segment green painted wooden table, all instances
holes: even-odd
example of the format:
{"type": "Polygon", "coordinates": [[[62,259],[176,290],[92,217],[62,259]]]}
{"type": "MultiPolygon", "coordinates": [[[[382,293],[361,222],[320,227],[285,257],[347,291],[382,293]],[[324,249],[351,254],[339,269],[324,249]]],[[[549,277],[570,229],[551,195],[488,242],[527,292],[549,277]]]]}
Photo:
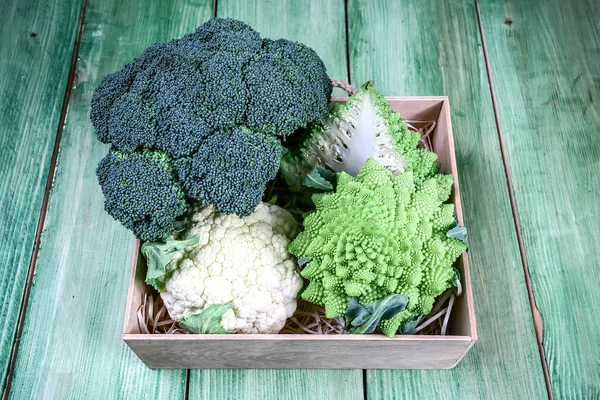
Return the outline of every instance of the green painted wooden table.
{"type": "Polygon", "coordinates": [[[0,370],[4,397],[15,399],[337,399],[600,399],[600,173],[600,5],[597,1],[521,0],[287,0],[256,1],[244,0],[6,0],[0,3],[0,259],[2,263],[0,293],[0,370]],[[265,36],[297,39],[314,48],[324,60],[331,77],[358,85],[371,78],[385,95],[446,95],[450,97],[464,212],[470,235],[470,257],[480,340],[456,369],[444,371],[386,371],[234,370],[222,371],[148,370],[120,340],[133,236],[103,212],[103,199],[93,171],[107,147],[96,141],[88,117],[91,94],[104,75],[120,68],[149,44],[181,36],[215,15],[245,20],[265,36]]]}

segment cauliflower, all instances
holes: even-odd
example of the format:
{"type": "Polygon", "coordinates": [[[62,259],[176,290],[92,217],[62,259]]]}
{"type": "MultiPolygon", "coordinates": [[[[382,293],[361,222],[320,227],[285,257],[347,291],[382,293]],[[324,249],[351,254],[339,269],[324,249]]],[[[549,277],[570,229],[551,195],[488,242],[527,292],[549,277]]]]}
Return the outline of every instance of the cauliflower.
{"type": "Polygon", "coordinates": [[[260,203],[251,215],[244,217],[217,213],[214,206],[192,206],[188,213],[189,228],[180,234],[181,238],[199,237],[199,243],[176,252],[166,266],[163,289],[160,293],[170,315],[174,320],[181,321],[198,314],[212,305],[233,305],[221,317],[222,328],[229,333],[278,333],[283,327],[287,319],[295,312],[297,295],[304,285],[297,269],[295,259],[287,250],[287,246],[299,232],[298,224],[289,212],[275,205],[260,203]]]}

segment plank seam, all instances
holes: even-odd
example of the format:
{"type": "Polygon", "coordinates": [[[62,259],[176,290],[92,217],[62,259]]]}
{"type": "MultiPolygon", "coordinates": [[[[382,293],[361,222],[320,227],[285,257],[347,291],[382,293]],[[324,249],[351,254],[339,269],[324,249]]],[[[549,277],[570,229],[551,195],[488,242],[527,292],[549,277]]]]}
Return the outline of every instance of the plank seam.
{"type": "Polygon", "coordinates": [[[190,379],[191,372],[190,369],[187,369],[186,372],[185,381],[184,396],[184,400],[188,400],[189,398],[190,379]]]}
{"type": "Polygon", "coordinates": [[[540,312],[536,305],[531,280],[519,218],[511,175],[508,163],[508,158],[500,120],[488,51],[487,49],[481,12],[478,0],[474,0],[476,9],[480,36],[491,98],[492,105],[499,143],[502,161],[506,179],[510,203],[518,244],[528,295],[540,358],[544,375],[548,398],[553,400],[552,385],[549,375],[545,351],[543,345],[543,323],[540,312]]]}
{"type": "Polygon", "coordinates": [[[368,371],[367,369],[363,369],[362,371],[363,385],[363,398],[364,400],[368,400],[368,392],[367,387],[368,375],[368,371]]]}
{"type": "Polygon", "coordinates": [[[17,358],[29,298],[33,281],[41,239],[42,232],[44,227],[50,192],[52,187],[58,155],[70,97],[74,82],[80,43],[83,29],[84,18],[87,4],[87,0],[83,0],[80,13],[67,84],[64,96],[57,130],[45,188],[33,245],[28,271],[27,278],[20,306],[17,328],[10,357],[10,362],[6,377],[2,398],[4,400],[8,399],[17,358]]]}
{"type": "Polygon", "coordinates": [[[350,57],[349,22],[349,17],[348,6],[349,0],[344,0],[345,27],[346,43],[346,57],[347,75],[348,83],[352,86],[350,57]]]}

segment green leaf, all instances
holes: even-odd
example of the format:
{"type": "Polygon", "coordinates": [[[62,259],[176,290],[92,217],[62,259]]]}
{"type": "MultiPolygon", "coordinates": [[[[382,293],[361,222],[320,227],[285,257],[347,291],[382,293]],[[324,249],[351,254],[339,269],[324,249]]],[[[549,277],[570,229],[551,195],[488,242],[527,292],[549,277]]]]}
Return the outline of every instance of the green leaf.
{"type": "Polygon", "coordinates": [[[153,286],[158,290],[164,290],[164,284],[166,272],[166,266],[175,255],[184,248],[197,245],[199,242],[199,236],[193,236],[184,240],[177,240],[170,236],[163,242],[147,242],[142,245],[141,250],[147,261],[147,266],[146,283],[153,286]]]}
{"type": "Polygon", "coordinates": [[[335,187],[337,182],[337,177],[336,173],[319,165],[318,165],[314,167],[314,171],[315,169],[319,175],[329,182],[335,187]]]}
{"type": "Polygon", "coordinates": [[[326,169],[319,165],[317,165],[308,173],[304,179],[303,184],[304,186],[315,189],[322,192],[326,192],[333,191],[335,188],[337,177],[335,173],[326,169]]]}
{"type": "Polygon", "coordinates": [[[453,266],[453,271],[454,273],[450,281],[450,284],[454,287],[458,287],[458,282],[460,282],[461,276],[459,271],[454,267],[453,266]]]}
{"type": "Polygon", "coordinates": [[[413,316],[400,325],[398,332],[401,334],[413,334],[417,326],[418,322],[419,316],[413,316]]]}
{"type": "Polygon", "coordinates": [[[351,328],[347,329],[347,333],[356,334],[368,334],[374,332],[380,321],[390,319],[405,309],[408,303],[408,297],[400,294],[393,294],[383,299],[372,302],[365,307],[361,306],[355,298],[351,298],[347,311],[348,318],[349,316],[351,328]]]}
{"type": "Polygon", "coordinates": [[[462,241],[466,245],[468,246],[467,237],[467,228],[457,224],[455,226],[446,233],[446,236],[450,238],[455,238],[462,241]]]}
{"type": "MultiPolygon", "coordinates": [[[[188,228],[189,223],[183,220],[176,220],[174,223],[174,232],[179,233],[183,232],[184,230],[188,228]]],[[[166,241],[166,239],[173,237],[171,236],[173,235],[168,235],[162,239],[164,240],[162,241],[166,241]]]]}
{"type": "Polygon", "coordinates": [[[304,266],[312,260],[312,257],[303,257],[298,259],[297,263],[300,268],[304,268],[304,266]]]}
{"type": "Polygon", "coordinates": [[[184,319],[179,322],[180,326],[194,333],[201,334],[225,334],[229,333],[222,327],[221,321],[224,314],[232,308],[232,303],[222,305],[214,304],[209,306],[200,313],[184,319]]]}
{"type": "Polygon", "coordinates": [[[272,205],[276,205],[277,199],[278,201],[278,197],[279,196],[275,195],[268,201],[268,204],[272,205]]]}
{"type": "Polygon", "coordinates": [[[360,305],[356,297],[352,297],[349,302],[348,307],[346,312],[346,316],[347,322],[349,322],[351,326],[357,327],[365,323],[370,315],[369,311],[364,307],[360,305]]]}

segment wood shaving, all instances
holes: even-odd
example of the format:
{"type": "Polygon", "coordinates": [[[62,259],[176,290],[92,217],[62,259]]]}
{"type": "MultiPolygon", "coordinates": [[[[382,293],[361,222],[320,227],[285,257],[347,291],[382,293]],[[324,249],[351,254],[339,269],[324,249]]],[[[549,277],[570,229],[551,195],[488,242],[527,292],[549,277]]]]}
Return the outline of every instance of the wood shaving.
{"type": "MultiPolygon", "coordinates": [[[[293,316],[288,319],[280,334],[344,334],[345,320],[340,317],[331,319],[325,318],[325,308],[299,299],[297,309],[293,316]]],[[[138,324],[141,334],[190,334],[187,330],[181,328],[177,322],[171,319],[159,294],[155,292],[151,294],[143,294],[142,302],[137,311],[138,324]]],[[[460,294],[457,288],[450,288],[437,298],[431,311],[427,316],[420,316],[414,335],[446,335],[449,320],[455,299],[460,294]]]]}
{"type": "Polygon", "coordinates": [[[280,334],[343,334],[345,323],[344,319],[340,317],[331,319],[326,318],[325,313],[325,308],[299,299],[297,308],[293,316],[289,318],[280,334]]]}
{"type": "Polygon", "coordinates": [[[188,334],[189,332],[181,328],[177,322],[171,319],[163,302],[159,294],[155,292],[151,294],[143,294],[142,302],[137,311],[138,324],[141,334],[188,334]]]}

